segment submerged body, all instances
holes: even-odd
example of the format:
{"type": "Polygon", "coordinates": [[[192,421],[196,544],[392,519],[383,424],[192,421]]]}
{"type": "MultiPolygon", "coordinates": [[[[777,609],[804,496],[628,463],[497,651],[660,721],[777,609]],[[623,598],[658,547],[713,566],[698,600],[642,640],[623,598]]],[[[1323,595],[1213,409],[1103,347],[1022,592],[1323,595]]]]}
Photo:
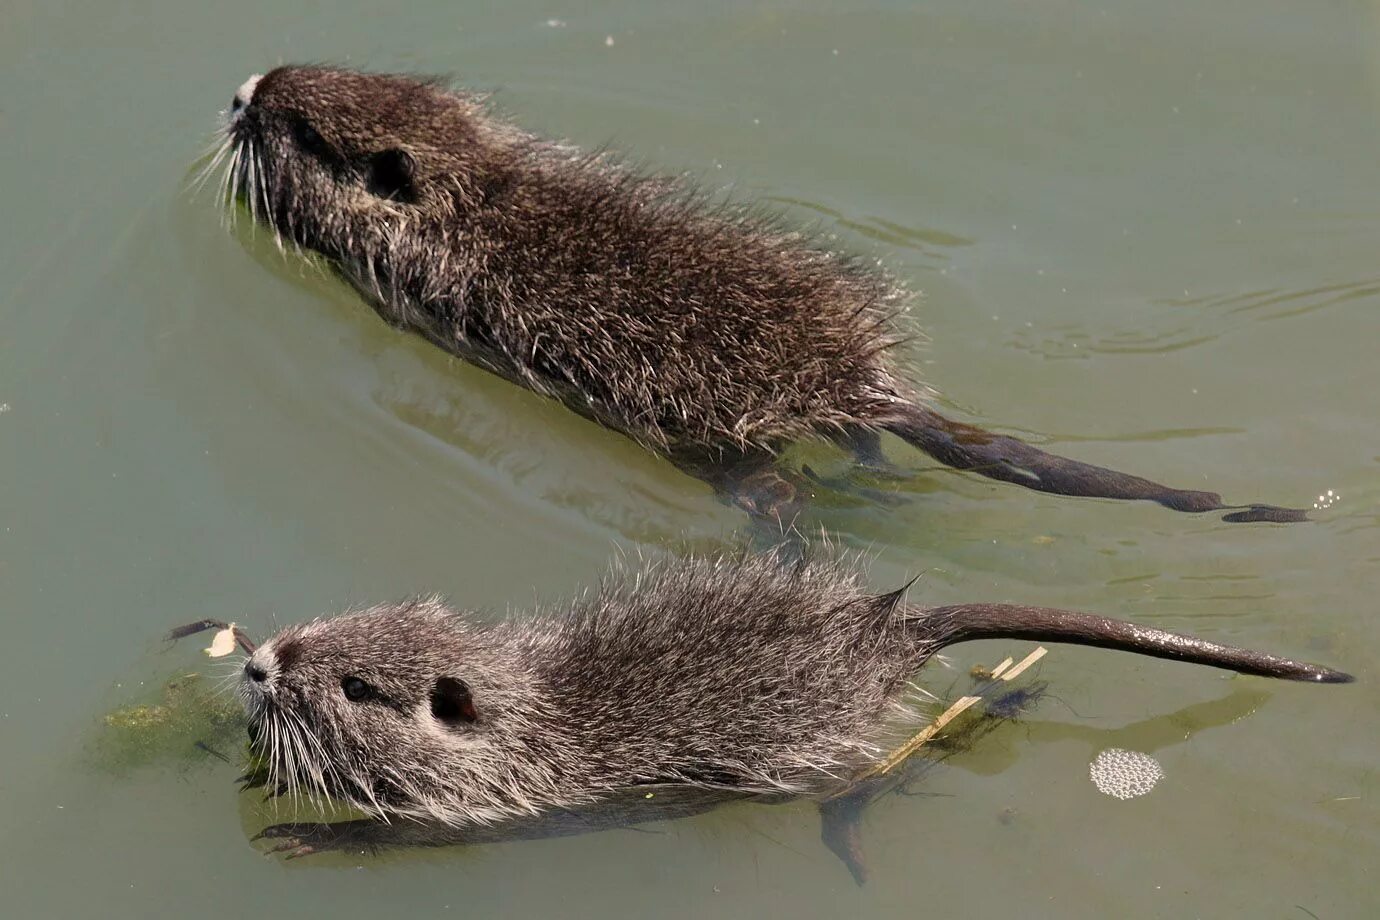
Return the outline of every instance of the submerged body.
{"type": "MultiPolygon", "coordinates": [[[[763,477],[780,447],[803,437],[823,437],[844,443],[868,464],[881,462],[878,433],[891,431],[948,465],[1055,494],[1153,500],[1180,511],[1225,510],[1216,493],[1173,489],[1144,479],[1047,454],[1019,441],[945,419],[923,403],[923,389],[896,367],[892,348],[907,336],[896,320],[908,298],[894,280],[859,259],[817,247],[809,238],[745,209],[712,204],[679,181],[637,174],[609,158],[533,137],[488,114],[477,99],[428,80],[327,68],[285,66],[250,80],[236,92],[226,134],[233,156],[227,188],[282,237],[325,257],[391,323],[420,333],[439,346],[620,431],[730,494],[748,510],[772,515],[794,506],[795,490],[763,477]]],[[[1226,516],[1230,520],[1300,520],[1300,511],[1253,504],[1226,516]]]]}
{"type": "Polygon", "coordinates": [[[906,605],[901,594],[871,595],[852,571],[826,561],[787,565],[771,555],[752,559],[691,559],[663,563],[633,577],[611,579],[588,597],[552,613],[486,626],[431,600],[391,605],[290,627],[260,646],[247,660],[240,686],[254,735],[278,786],[337,797],[377,817],[402,816],[452,826],[479,825],[589,805],[640,787],[711,789],[745,795],[825,795],[841,791],[863,770],[887,754],[917,716],[907,701],[909,679],[939,648],[968,639],[1008,637],[1101,646],[1287,679],[1337,683],[1351,678],[1328,669],[1103,618],[1043,608],[978,604],[928,608],[906,605]]]}

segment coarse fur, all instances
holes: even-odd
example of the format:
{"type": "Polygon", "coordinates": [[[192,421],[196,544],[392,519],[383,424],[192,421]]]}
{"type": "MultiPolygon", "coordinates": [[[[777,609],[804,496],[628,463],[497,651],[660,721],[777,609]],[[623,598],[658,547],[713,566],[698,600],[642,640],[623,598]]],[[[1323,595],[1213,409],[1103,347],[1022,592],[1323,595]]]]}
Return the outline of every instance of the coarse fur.
{"type": "MultiPolygon", "coordinates": [[[[1152,500],[1184,512],[1224,509],[1216,493],[1172,489],[1144,479],[1053,456],[1013,439],[945,419],[924,404],[925,391],[899,371],[893,347],[907,337],[897,320],[908,298],[901,286],[871,263],[829,249],[750,208],[713,201],[683,181],[645,175],[602,153],[591,154],[520,131],[487,111],[481,99],[432,80],[323,67],[283,66],[248,81],[235,96],[219,161],[229,154],[224,191],[282,238],[325,257],[392,324],[418,332],[442,348],[616,429],[715,485],[750,511],[773,514],[794,506],[795,492],[751,479],[789,442],[815,436],[844,442],[869,464],[879,460],[878,432],[891,431],[947,464],[1050,493],[1152,500]]],[[[1229,520],[1298,520],[1302,512],[1252,505],[1229,520]]]]}
{"type": "Polygon", "coordinates": [[[871,594],[853,569],[832,561],[786,562],[769,556],[677,559],[606,580],[597,590],[563,609],[489,625],[455,612],[434,598],[378,607],[287,628],[249,656],[240,685],[255,742],[265,755],[274,788],[333,796],[385,820],[395,815],[454,826],[484,824],[596,803],[630,787],[692,787],[744,794],[823,795],[844,788],[859,771],[886,754],[917,715],[908,701],[909,679],[940,647],[966,639],[1008,637],[1097,645],[1289,679],[1339,683],[1350,678],[1328,669],[1084,614],[1010,605],[910,606],[899,592],[871,594]]]}
{"type": "Polygon", "coordinates": [[[800,234],[777,230],[766,218],[726,205],[713,209],[679,181],[640,175],[609,157],[539,140],[487,116],[479,99],[426,80],[287,66],[262,77],[233,125],[252,145],[242,162],[262,175],[245,177],[270,225],[293,241],[328,257],[385,317],[539,392],[568,399],[652,449],[674,453],[713,445],[758,450],[877,415],[906,390],[877,357],[900,338],[891,321],[905,297],[892,283],[848,257],[808,247],[800,234]],[[377,175],[381,155],[394,167],[411,164],[384,179],[377,175]]]}

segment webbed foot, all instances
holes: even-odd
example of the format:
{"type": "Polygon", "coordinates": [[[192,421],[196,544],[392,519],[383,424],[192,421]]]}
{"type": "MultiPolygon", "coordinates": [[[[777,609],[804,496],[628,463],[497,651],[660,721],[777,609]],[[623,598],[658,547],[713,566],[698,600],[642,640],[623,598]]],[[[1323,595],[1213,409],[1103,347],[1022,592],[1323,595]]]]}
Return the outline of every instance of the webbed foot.
{"type": "Polygon", "coordinates": [[[250,838],[252,843],[262,840],[272,840],[278,842],[262,851],[268,854],[282,855],[284,859],[295,859],[315,854],[333,851],[367,851],[375,848],[369,839],[378,822],[364,820],[332,823],[314,822],[298,822],[269,825],[250,838]]]}

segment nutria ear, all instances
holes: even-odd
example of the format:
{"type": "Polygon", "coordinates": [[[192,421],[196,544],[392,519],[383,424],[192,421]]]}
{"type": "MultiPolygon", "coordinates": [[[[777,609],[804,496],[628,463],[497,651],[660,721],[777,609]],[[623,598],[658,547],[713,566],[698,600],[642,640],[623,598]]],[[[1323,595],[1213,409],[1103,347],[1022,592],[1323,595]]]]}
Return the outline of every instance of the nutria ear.
{"type": "Polygon", "coordinates": [[[410,202],[416,200],[416,161],[410,153],[401,148],[390,148],[374,154],[369,158],[367,180],[369,192],[380,198],[410,202]]]}
{"type": "Polygon", "coordinates": [[[431,692],[430,703],[431,712],[434,717],[447,725],[457,727],[464,724],[473,724],[477,719],[477,714],[469,688],[465,682],[456,678],[446,676],[437,679],[431,692]]]}

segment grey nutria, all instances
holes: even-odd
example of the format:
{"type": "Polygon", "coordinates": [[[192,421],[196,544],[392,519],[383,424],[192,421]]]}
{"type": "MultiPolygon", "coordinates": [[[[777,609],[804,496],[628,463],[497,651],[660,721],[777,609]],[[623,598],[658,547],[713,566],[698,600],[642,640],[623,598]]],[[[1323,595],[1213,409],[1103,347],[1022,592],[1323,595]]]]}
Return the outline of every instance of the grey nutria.
{"type": "MultiPolygon", "coordinates": [[[[1019,440],[946,419],[925,404],[925,390],[902,376],[892,353],[906,335],[898,322],[908,297],[900,286],[870,262],[827,249],[756,210],[715,202],[680,180],[645,175],[609,157],[536,138],[491,115],[479,98],[426,79],[315,66],[283,66],[245,82],[233,96],[223,147],[208,169],[229,158],[224,191],[289,242],[323,256],[392,324],[418,332],[442,348],[621,432],[708,482],[751,513],[785,519],[797,509],[804,491],[773,465],[778,450],[799,438],[824,438],[843,444],[868,466],[883,466],[879,433],[894,433],[949,466],[1054,494],[1148,500],[1187,513],[1226,510],[1216,493],[1174,489],[1145,479],[1045,453],[1019,440]]],[[[1251,504],[1224,516],[1229,521],[1303,520],[1303,511],[1251,504]]]]}
{"type": "Polygon", "coordinates": [[[585,807],[631,793],[703,790],[726,796],[836,796],[912,730],[918,714],[906,703],[911,675],[949,644],[977,639],[1014,638],[1097,646],[1284,679],[1328,683],[1350,682],[1351,676],[1322,667],[1097,616],[1041,607],[981,603],[926,607],[906,603],[902,592],[869,593],[852,566],[833,560],[786,560],[775,554],[672,559],[604,580],[595,590],[557,610],[495,623],[484,623],[429,599],[386,605],[288,627],[253,650],[238,682],[253,738],[275,790],[333,797],[383,821],[400,818],[453,828],[475,828],[585,807]]]}

